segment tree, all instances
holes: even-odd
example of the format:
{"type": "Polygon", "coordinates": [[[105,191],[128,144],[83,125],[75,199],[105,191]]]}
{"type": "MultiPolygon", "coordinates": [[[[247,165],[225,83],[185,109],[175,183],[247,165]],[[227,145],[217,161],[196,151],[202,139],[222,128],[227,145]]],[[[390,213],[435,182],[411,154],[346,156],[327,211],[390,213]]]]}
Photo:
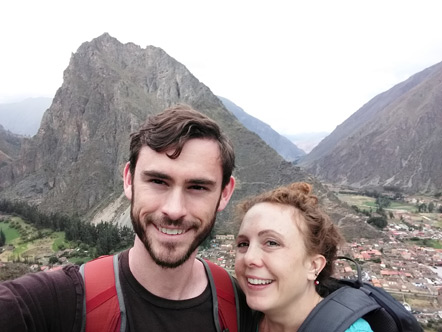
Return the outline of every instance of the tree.
{"type": "Polygon", "coordinates": [[[426,212],[427,210],[427,205],[424,203],[420,204],[418,204],[418,212],[426,212]]]}
{"type": "Polygon", "coordinates": [[[367,221],[367,223],[372,224],[377,227],[381,229],[382,229],[386,227],[388,223],[385,217],[381,216],[383,217],[370,217],[367,221]]]}
{"type": "Polygon", "coordinates": [[[55,264],[59,262],[59,259],[55,256],[51,256],[49,259],[49,264],[55,264]]]}
{"type": "Polygon", "coordinates": [[[0,246],[4,246],[6,243],[6,237],[2,229],[0,229],[0,246]]]}
{"type": "Polygon", "coordinates": [[[391,205],[391,202],[389,198],[382,196],[378,196],[376,199],[375,204],[378,205],[379,209],[383,209],[391,205]]]}
{"type": "Polygon", "coordinates": [[[358,206],[354,205],[351,206],[351,207],[355,212],[360,213],[361,212],[358,206]]]}
{"type": "Polygon", "coordinates": [[[435,206],[433,202],[430,202],[428,205],[428,212],[431,213],[434,211],[435,206]]]}

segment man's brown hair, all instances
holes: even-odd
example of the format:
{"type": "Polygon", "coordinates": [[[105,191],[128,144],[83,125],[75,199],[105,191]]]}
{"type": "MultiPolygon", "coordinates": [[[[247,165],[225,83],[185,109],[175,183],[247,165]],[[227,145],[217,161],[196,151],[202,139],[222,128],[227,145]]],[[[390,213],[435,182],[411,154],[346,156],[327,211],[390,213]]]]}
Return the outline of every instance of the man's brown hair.
{"type": "Polygon", "coordinates": [[[173,107],[169,108],[158,114],[149,117],[137,132],[131,134],[130,151],[129,161],[131,174],[134,175],[136,165],[139,153],[142,146],[147,146],[157,152],[161,152],[172,150],[168,157],[172,159],[178,158],[185,144],[188,140],[196,138],[209,139],[217,141],[220,151],[221,164],[223,176],[222,183],[222,189],[229,183],[235,164],[235,157],[233,147],[229,139],[221,130],[217,123],[208,117],[186,105],[180,104],[173,107]]]}

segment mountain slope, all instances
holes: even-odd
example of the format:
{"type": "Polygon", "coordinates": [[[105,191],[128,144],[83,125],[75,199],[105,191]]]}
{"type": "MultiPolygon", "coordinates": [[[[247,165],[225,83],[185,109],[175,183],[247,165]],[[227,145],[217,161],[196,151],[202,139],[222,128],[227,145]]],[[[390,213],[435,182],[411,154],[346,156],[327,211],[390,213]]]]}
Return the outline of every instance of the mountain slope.
{"type": "Polygon", "coordinates": [[[157,113],[176,103],[186,103],[217,121],[233,141],[237,157],[235,174],[237,186],[228,208],[220,214],[218,226],[225,231],[232,231],[237,225],[232,224],[234,204],[240,199],[275,186],[297,181],[307,181],[314,184],[316,192],[333,215],[335,221],[350,220],[359,228],[359,220],[345,217],[349,211],[316,180],[299,168],[286,161],[255,134],[246,129],[223,105],[217,97],[182,65],[159,48],[149,46],[143,49],[133,43],[123,44],[106,33],[90,42],[83,43],[72,56],[68,67],[64,72],[64,81],[54,97],[52,105],[44,114],[39,131],[35,136],[24,141],[20,154],[14,164],[5,165],[0,182],[0,195],[4,197],[23,199],[36,204],[44,211],[77,214],[87,220],[97,222],[101,220],[129,223],[128,202],[122,194],[122,170],[128,158],[129,134],[137,129],[148,115],[157,113]]]}
{"type": "Polygon", "coordinates": [[[226,98],[218,96],[226,108],[233,113],[246,128],[255,133],[260,137],[271,147],[275,150],[287,161],[296,161],[306,153],[300,149],[292,142],[287,138],[281,135],[274,130],[267,124],[245,112],[244,110],[226,98]]]}
{"type": "Polygon", "coordinates": [[[2,173],[2,168],[10,164],[18,157],[23,140],[23,137],[12,133],[4,128],[1,124],[0,127],[0,176],[2,173]]]}
{"type": "Polygon", "coordinates": [[[442,155],[439,150],[442,145],[442,63],[439,63],[413,76],[374,98],[340,125],[303,159],[300,163],[306,170],[322,179],[336,183],[359,187],[395,186],[411,192],[432,192],[442,187],[442,155]]]}

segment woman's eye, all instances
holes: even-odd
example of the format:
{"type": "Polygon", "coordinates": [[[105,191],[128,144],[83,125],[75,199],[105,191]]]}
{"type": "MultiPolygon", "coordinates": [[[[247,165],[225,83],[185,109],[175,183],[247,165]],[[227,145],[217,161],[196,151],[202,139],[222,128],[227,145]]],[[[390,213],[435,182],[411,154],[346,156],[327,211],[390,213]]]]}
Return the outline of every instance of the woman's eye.
{"type": "Polygon", "coordinates": [[[246,247],[248,246],[248,243],[246,242],[241,242],[237,244],[238,249],[239,248],[246,247]]]}
{"type": "Polygon", "coordinates": [[[279,246],[279,245],[276,241],[268,240],[267,243],[268,246],[279,246]]]}

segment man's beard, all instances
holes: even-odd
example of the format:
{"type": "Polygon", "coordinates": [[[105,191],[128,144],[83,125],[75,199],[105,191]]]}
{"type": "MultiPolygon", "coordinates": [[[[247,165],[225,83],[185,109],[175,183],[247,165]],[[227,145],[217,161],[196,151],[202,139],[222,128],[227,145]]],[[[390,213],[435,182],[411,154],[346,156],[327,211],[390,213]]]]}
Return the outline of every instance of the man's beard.
{"type": "Polygon", "coordinates": [[[167,254],[173,254],[176,249],[176,244],[170,243],[162,244],[167,251],[168,252],[160,256],[161,255],[156,254],[152,246],[152,242],[146,233],[146,229],[149,224],[152,224],[163,227],[169,225],[178,226],[176,225],[186,224],[186,232],[193,228],[196,229],[194,225],[198,225],[198,222],[190,220],[185,221],[181,219],[177,220],[171,220],[165,216],[157,218],[153,214],[149,214],[144,217],[142,222],[140,221],[139,216],[134,210],[134,192],[132,192],[131,213],[131,221],[135,232],[156,264],[164,268],[175,268],[181,265],[189,259],[192,254],[210,234],[215,224],[216,214],[220,201],[221,196],[219,198],[212,216],[208,224],[204,226],[196,236],[186,252],[181,256],[173,260],[168,259],[167,254]]]}

